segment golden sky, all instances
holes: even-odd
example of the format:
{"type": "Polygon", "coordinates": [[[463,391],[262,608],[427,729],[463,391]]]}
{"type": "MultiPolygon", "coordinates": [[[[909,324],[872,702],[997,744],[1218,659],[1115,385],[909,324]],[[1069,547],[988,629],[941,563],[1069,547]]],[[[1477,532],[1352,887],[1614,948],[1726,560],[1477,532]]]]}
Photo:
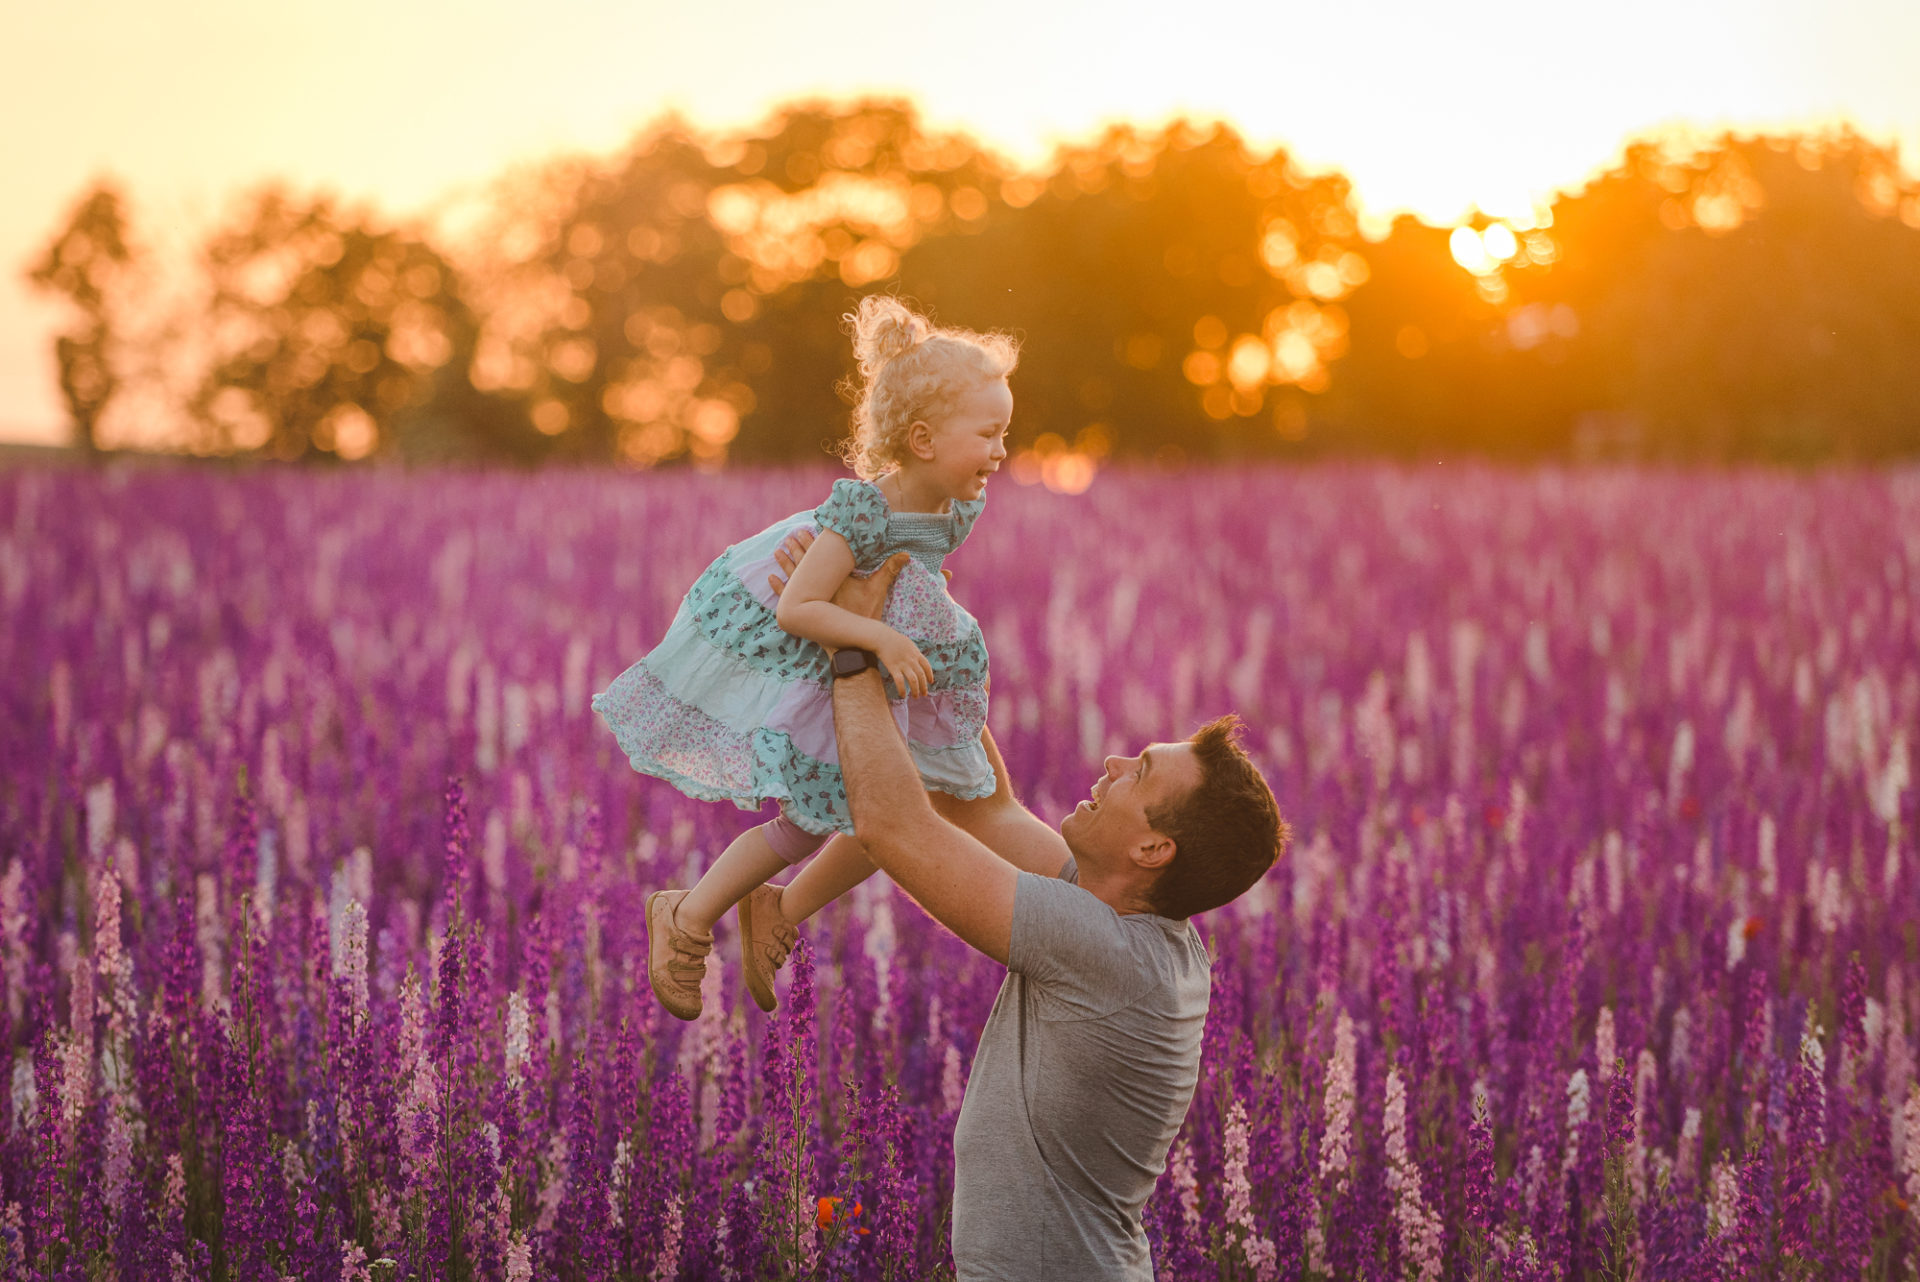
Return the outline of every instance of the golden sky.
{"type": "Polygon", "coordinates": [[[709,125],[748,125],[796,95],[911,94],[934,124],[965,128],[1023,161],[1118,118],[1154,124],[1176,113],[1227,118],[1258,144],[1284,143],[1311,166],[1344,169],[1374,217],[1405,209],[1448,223],[1475,206],[1497,213],[1522,208],[1608,164],[1629,136],[1669,125],[1758,128],[1851,123],[1875,138],[1898,138],[1912,168],[1920,146],[1920,3],[1910,0],[1644,0],[1518,5],[1476,0],[1271,0],[1184,7],[1119,0],[1000,0],[801,3],[796,0],[338,0],[6,1],[0,48],[0,439],[58,439],[63,429],[49,340],[62,314],[27,291],[20,273],[90,177],[114,174],[133,197],[136,231],[165,250],[183,251],[242,187],[273,177],[332,190],[394,212],[422,212],[476,190],[510,164],[564,149],[609,150],[668,107],[709,125]]]}

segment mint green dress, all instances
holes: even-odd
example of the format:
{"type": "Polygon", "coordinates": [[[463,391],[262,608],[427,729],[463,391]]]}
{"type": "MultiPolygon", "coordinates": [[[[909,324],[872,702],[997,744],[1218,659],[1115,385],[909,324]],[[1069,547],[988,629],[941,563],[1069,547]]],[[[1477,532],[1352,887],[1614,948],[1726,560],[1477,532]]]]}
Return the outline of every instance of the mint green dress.
{"type": "Polygon", "coordinates": [[[891,593],[882,619],[915,641],[935,674],[927,696],[905,697],[887,680],[889,702],[925,786],[966,800],[994,792],[993,770],[980,741],[988,713],[988,654],[979,623],[948,594],[941,562],[967,538],[985,500],[952,503],[947,514],[893,513],[876,484],[842,478],[819,507],[792,515],[728,549],[695,581],[661,642],[591,700],[635,770],[665,780],[693,799],[729,801],[750,811],[776,800],[787,819],[816,836],[852,830],[834,737],[828,657],[818,645],[782,631],[774,617],[775,596],[767,583],[780,543],[798,529],[832,530],[845,538],[863,575],[902,550],[912,557],[891,593]]]}

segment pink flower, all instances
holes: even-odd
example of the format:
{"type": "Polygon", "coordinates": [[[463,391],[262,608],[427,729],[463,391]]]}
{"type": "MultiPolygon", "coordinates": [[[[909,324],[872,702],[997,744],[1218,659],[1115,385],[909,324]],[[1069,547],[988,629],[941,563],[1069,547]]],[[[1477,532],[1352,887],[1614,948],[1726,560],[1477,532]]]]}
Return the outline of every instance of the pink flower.
{"type": "Polygon", "coordinates": [[[1441,1274],[1442,1230],[1438,1213],[1425,1203],[1422,1193],[1422,1175],[1408,1150],[1406,1131],[1406,1091],[1397,1066],[1389,1071],[1386,1083],[1386,1101],[1383,1121],[1387,1162],[1387,1186],[1394,1198],[1394,1212],[1403,1254],[1421,1282],[1437,1282],[1441,1274]]]}
{"type": "Polygon", "coordinates": [[[1336,1191],[1345,1192],[1348,1179],[1348,1152],[1356,1084],[1356,1048],[1354,1027],[1350,1016],[1343,1012],[1336,1023],[1333,1055],[1329,1061],[1325,1073],[1324,1115],[1325,1123],[1321,1146],[1319,1177],[1323,1182],[1331,1175],[1337,1176],[1336,1191]]]}

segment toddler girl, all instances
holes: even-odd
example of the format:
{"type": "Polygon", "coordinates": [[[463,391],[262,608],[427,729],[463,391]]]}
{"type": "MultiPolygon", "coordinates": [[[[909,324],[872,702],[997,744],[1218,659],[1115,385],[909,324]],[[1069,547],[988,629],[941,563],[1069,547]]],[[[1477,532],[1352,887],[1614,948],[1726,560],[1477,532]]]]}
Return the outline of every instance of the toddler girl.
{"type": "Polygon", "coordinates": [[[780,816],[737,837],[690,890],[660,890],[646,900],[650,982],[662,1005],[681,1019],[695,1018],[715,920],[737,901],[744,981],[762,1010],[774,1009],[773,977],[796,938],[793,926],[820,905],[787,903],[767,879],[828,845],[808,877],[811,899],[846,889],[872,870],[853,833],[834,740],[829,659],[819,643],[876,653],[894,711],[926,787],[967,801],[992,794],[996,778],[980,739],[987,715],[987,653],[978,623],[947,592],[940,563],[965,539],[983,507],[986,481],[1004,458],[1017,344],[1005,336],[934,327],[895,299],[870,295],[849,317],[861,381],[846,456],[860,478],[838,480],[821,506],[785,518],[724,552],[691,587],[662,642],[591,701],[637,770],[666,780],[690,797],[757,809],[769,799],[779,802],[780,816]],[[859,617],[829,602],[848,573],[870,573],[901,550],[911,554],[879,620],[859,617]],[[818,535],[778,595],[768,582],[776,551],[789,534],[808,526],[818,535]]]}

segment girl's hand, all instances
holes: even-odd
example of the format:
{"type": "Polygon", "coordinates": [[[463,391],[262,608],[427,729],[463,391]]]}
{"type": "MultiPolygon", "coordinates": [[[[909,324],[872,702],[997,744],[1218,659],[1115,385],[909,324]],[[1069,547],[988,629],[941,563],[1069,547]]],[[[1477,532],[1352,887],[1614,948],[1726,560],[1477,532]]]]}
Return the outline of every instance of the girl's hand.
{"type": "Polygon", "coordinates": [[[890,676],[897,691],[919,697],[927,693],[933,678],[933,672],[930,663],[912,641],[896,630],[889,628],[887,637],[874,652],[890,676]]]}

